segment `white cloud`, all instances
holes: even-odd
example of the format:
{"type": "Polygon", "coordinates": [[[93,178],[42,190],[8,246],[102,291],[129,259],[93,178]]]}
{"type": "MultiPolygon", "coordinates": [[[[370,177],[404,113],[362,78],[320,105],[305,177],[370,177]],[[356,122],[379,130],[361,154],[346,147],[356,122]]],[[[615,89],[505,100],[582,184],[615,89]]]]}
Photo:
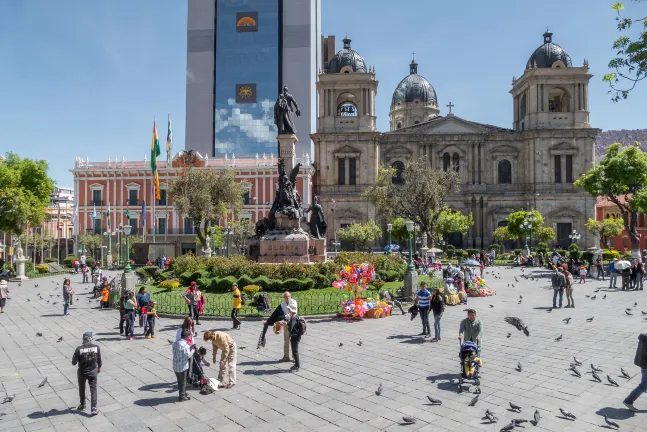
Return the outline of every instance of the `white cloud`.
{"type": "Polygon", "coordinates": [[[271,142],[275,140],[277,133],[273,118],[273,101],[266,99],[256,104],[237,104],[233,98],[229,98],[228,104],[232,109],[218,109],[215,114],[216,120],[216,133],[228,127],[233,127],[238,128],[240,132],[257,142],[271,142]],[[248,107],[256,112],[259,105],[261,109],[261,118],[256,118],[251,114],[244,111],[248,107]]]}

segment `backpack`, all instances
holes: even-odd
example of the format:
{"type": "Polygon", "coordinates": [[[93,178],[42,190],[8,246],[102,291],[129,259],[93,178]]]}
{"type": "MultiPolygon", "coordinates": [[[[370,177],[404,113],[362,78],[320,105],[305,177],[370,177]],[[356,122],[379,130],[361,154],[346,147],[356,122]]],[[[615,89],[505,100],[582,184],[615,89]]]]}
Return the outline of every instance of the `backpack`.
{"type": "Polygon", "coordinates": [[[245,305],[247,300],[246,299],[246,295],[243,293],[240,294],[241,305],[245,305]]]}
{"type": "Polygon", "coordinates": [[[306,334],[307,330],[307,324],[305,319],[299,316],[297,320],[298,320],[299,330],[299,335],[302,336],[306,334]]]}
{"type": "Polygon", "coordinates": [[[638,338],[639,340],[634,361],[634,364],[644,369],[647,368],[647,334],[641,334],[638,338]]]}

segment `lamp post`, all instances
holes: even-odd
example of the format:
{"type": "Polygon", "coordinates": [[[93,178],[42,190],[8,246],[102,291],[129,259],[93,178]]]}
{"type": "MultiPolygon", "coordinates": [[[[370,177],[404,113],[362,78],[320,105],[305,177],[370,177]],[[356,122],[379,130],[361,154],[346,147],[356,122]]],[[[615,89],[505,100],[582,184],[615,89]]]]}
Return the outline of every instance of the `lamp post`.
{"type": "Polygon", "coordinates": [[[132,226],[128,225],[124,225],[123,228],[124,234],[126,238],[126,264],[124,270],[125,273],[130,273],[132,270],[130,265],[129,248],[129,236],[131,232],[132,228],[132,226]]]}
{"type": "Polygon", "coordinates": [[[412,250],[413,246],[412,243],[414,227],[414,223],[411,221],[407,221],[406,223],[405,221],[406,228],[408,232],[409,238],[409,254],[408,271],[415,271],[415,268],[413,262],[412,250]]]}
{"type": "Polygon", "coordinates": [[[103,233],[104,236],[108,238],[107,255],[106,260],[107,258],[107,268],[110,269],[112,268],[112,260],[111,245],[111,241],[112,233],[109,231],[107,231],[103,233]]]}
{"type": "Polygon", "coordinates": [[[387,223],[388,241],[388,245],[387,254],[391,255],[391,251],[392,237],[391,239],[393,225],[389,223],[388,225],[387,223]]]}
{"type": "Polygon", "coordinates": [[[417,290],[418,280],[418,275],[413,263],[413,258],[412,254],[413,250],[413,245],[412,241],[413,237],[414,223],[411,221],[407,221],[405,224],[408,233],[409,241],[409,260],[404,280],[404,294],[407,299],[413,299],[413,293],[417,290]]]}
{"type": "Polygon", "coordinates": [[[577,233],[576,229],[575,231],[574,229],[571,234],[568,236],[571,240],[571,242],[577,244],[578,240],[581,238],[581,234],[577,233]]]}
{"type": "Polygon", "coordinates": [[[226,257],[229,258],[229,250],[230,238],[232,234],[232,232],[231,228],[227,227],[229,228],[225,228],[224,233],[225,239],[226,237],[226,257]]]}
{"type": "Polygon", "coordinates": [[[528,232],[528,234],[526,234],[525,243],[525,248],[528,254],[530,256],[530,252],[528,244],[528,236],[532,234],[532,231],[534,227],[534,225],[537,220],[537,218],[529,211],[521,225],[521,228],[528,232]]]}

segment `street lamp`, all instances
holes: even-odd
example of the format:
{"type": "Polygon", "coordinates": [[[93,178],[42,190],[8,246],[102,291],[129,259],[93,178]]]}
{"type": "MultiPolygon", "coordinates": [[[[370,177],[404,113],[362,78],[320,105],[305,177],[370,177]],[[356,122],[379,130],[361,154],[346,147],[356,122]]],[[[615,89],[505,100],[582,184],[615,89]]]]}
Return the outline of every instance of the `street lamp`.
{"type": "Polygon", "coordinates": [[[406,221],[405,224],[406,228],[408,232],[409,240],[409,254],[408,271],[415,271],[415,268],[413,263],[412,250],[413,247],[412,242],[413,237],[414,223],[411,221],[406,221]]]}
{"type": "Polygon", "coordinates": [[[226,239],[226,256],[228,259],[229,255],[229,248],[230,238],[232,234],[232,230],[229,228],[225,228],[224,233],[224,235],[226,239]]]}
{"type": "Polygon", "coordinates": [[[126,236],[126,264],[124,270],[125,273],[130,273],[131,271],[130,261],[129,252],[130,254],[129,247],[129,236],[131,232],[132,228],[132,226],[128,225],[124,225],[126,226],[123,226],[124,235],[126,236]]]}
{"type": "Polygon", "coordinates": [[[521,225],[522,230],[527,231],[527,232],[525,240],[525,248],[527,251],[529,255],[531,253],[530,252],[528,244],[528,236],[532,234],[532,232],[534,225],[537,220],[537,218],[531,213],[533,212],[528,212],[525,219],[524,220],[521,225]]]}
{"type": "Polygon", "coordinates": [[[391,255],[391,248],[392,240],[391,238],[393,225],[389,223],[388,225],[387,223],[388,241],[388,245],[387,254],[391,255]]]}
{"type": "Polygon", "coordinates": [[[581,238],[581,234],[577,233],[576,229],[575,231],[574,229],[571,234],[568,236],[571,240],[571,242],[577,244],[578,240],[581,238]]]}

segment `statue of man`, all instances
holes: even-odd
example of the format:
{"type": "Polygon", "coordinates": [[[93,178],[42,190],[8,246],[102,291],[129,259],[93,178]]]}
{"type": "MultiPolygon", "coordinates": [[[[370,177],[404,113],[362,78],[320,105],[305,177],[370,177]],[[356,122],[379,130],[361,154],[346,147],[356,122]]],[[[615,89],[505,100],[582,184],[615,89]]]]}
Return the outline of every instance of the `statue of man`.
{"type": "Polygon", "coordinates": [[[278,129],[278,134],[296,134],[296,128],[292,119],[291,114],[294,111],[297,117],[300,116],[300,111],[296,102],[292,95],[288,93],[288,87],[284,86],[283,91],[278,97],[274,107],[274,122],[278,129]]]}
{"type": "Polygon", "coordinates": [[[312,236],[318,239],[322,239],[325,237],[326,227],[327,226],[324,217],[323,211],[321,205],[319,205],[317,196],[315,196],[311,205],[305,210],[304,214],[312,211],[309,224],[310,230],[312,236]]]}

